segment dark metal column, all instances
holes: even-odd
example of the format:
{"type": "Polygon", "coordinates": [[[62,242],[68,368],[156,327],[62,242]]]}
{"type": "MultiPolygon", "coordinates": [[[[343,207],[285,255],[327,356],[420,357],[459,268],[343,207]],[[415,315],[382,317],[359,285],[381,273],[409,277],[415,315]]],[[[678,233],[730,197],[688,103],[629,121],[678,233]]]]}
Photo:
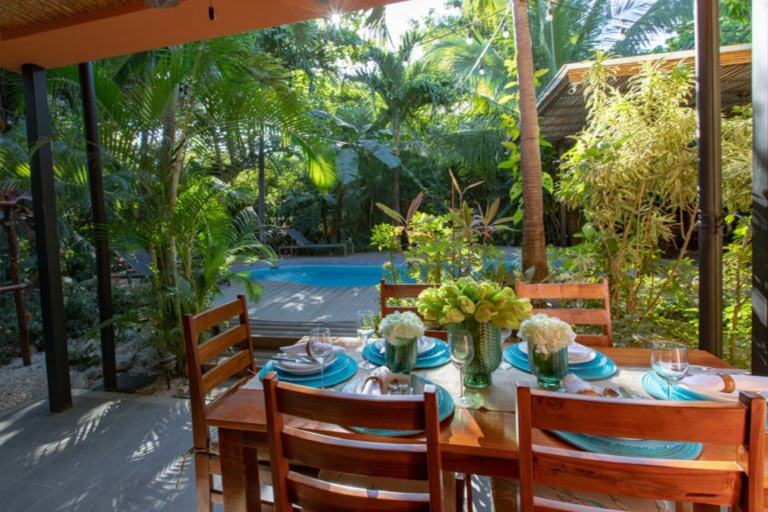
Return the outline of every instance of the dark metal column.
{"type": "Polygon", "coordinates": [[[719,8],[717,0],[695,0],[696,69],[696,99],[698,134],[699,233],[699,347],[718,356],[722,355],[722,250],[721,147],[721,110],[719,28],[719,8]]]}
{"type": "Polygon", "coordinates": [[[754,115],[753,120],[753,199],[752,214],[753,242],[752,319],[752,371],[757,374],[768,375],[768,0],[752,0],[753,15],[752,64],[752,98],[754,115]]]}
{"type": "Polygon", "coordinates": [[[61,412],[72,406],[60,262],[60,247],[56,215],[53,166],[51,144],[51,129],[47,98],[45,70],[33,64],[22,65],[28,143],[30,148],[30,164],[36,246],[46,363],[50,411],[61,412]]]}
{"type": "MultiPolygon", "coordinates": [[[[92,63],[86,62],[78,65],[82,96],[84,125],[94,233],[94,242],[96,254],[97,292],[98,296],[100,323],[109,322],[113,317],[111,287],[110,258],[103,183],[98,122],[92,63]]],[[[117,386],[114,327],[110,324],[101,327],[101,346],[104,389],[110,391],[116,390],[117,386]]]]}

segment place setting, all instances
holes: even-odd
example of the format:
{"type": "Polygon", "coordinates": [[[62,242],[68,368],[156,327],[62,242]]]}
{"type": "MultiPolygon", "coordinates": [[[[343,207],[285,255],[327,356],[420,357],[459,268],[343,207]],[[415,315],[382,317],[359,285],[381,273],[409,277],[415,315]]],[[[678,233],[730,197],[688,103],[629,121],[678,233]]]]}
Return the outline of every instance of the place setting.
{"type": "Polygon", "coordinates": [[[259,373],[259,379],[263,379],[270,371],[276,371],[280,380],[310,387],[325,388],[340,384],[350,379],[357,373],[358,365],[354,358],[347,354],[344,347],[334,344],[329,328],[317,328],[312,330],[310,336],[290,346],[281,347],[279,353],[271,357],[259,373]]]}
{"type": "MultiPolygon", "coordinates": [[[[363,350],[364,361],[359,367],[373,370],[367,375],[355,378],[341,388],[340,392],[373,397],[393,396],[422,395],[426,385],[434,385],[437,391],[438,413],[441,422],[452,416],[455,407],[454,400],[445,388],[411,372],[417,369],[436,366],[450,362],[450,351],[446,343],[437,339],[424,336],[425,327],[419,316],[411,312],[396,312],[383,318],[378,330],[382,337],[369,342],[376,330],[374,314],[362,311],[358,316],[358,337],[364,340],[365,346],[363,350]]],[[[381,429],[374,429],[351,426],[346,426],[351,430],[362,434],[391,437],[418,435],[424,431],[381,429]]]]}
{"type": "Polygon", "coordinates": [[[751,375],[747,370],[715,368],[689,364],[687,345],[672,341],[654,341],[651,348],[651,370],[644,373],[641,378],[642,390],[653,398],[662,400],[697,401],[713,401],[731,403],[738,402],[740,392],[752,392],[765,394],[768,389],[768,377],[751,375]]]}
{"type": "Polygon", "coordinates": [[[505,349],[504,354],[505,361],[514,367],[528,373],[541,374],[552,374],[552,378],[559,380],[565,377],[565,373],[572,373],[584,380],[601,380],[613,376],[617,371],[617,365],[613,360],[599,351],[576,342],[576,336],[570,325],[556,318],[541,314],[537,314],[522,323],[518,335],[524,340],[505,349]],[[533,345],[533,352],[529,349],[533,345]]]}
{"type": "Polygon", "coordinates": [[[411,312],[396,312],[383,319],[378,329],[380,337],[372,338],[376,328],[365,329],[361,332],[370,333],[365,339],[365,346],[363,350],[363,357],[365,361],[361,367],[365,368],[386,365],[392,367],[397,371],[401,366],[409,369],[425,369],[438,367],[447,364],[450,360],[450,351],[447,343],[436,338],[423,335],[424,329],[423,323],[417,315],[411,312]],[[419,336],[413,338],[412,333],[421,332],[419,336]],[[417,342],[411,343],[412,338],[417,342]]]}

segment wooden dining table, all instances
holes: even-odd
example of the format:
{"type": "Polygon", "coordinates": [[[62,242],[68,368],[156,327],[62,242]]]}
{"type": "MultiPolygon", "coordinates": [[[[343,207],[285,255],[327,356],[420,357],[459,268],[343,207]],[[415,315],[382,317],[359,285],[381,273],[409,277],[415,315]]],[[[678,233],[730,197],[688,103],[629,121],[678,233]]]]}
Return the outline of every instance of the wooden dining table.
{"type": "MultiPolygon", "coordinates": [[[[512,402],[502,410],[486,408],[481,402],[478,408],[456,408],[451,418],[443,422],[441,434],[443,471],[488,476],[514,480],[518,478],[515,408],[512,402]]],[[[258,504],[261,500],[260,482],[246,479],[244,450],[263,448],[266,444],[267,428],[263,392],[258,389],[241,389],[233,392],[208,413],[207,420],[209,426],[218,428],[221,458],[224,507],[227,512],[245,512],[248,503],[258,504]]],[[[597,350],[614,360],[619,369],[634,370],[649,369],[650,349],[637,348],[601,347],[597,350]]],[[[351,431],[337,425],[322,424],[296,419],[292,426],[335,435],[359,439],[374,439],[351,431]]],[[[717,446],[705,446],[698,460],[731,461],[735,464],[737,459],[737,447],[717,446]]],[[[689,364],[717,368],[732,368],[729,364],[703,350],[689,350],[689,364]]],[[[515,396],[514,382],[497,377],[498,372],[510,372],[500,369],[494,375],[494,381],[501,380],[506,389],[494,389],[495,393],[509,393],[510,398],[515,396]]],[[[569,446],[547,434],[540,432],[534,438],[535,443],[556,446],[569,446]]],[[[350,352],[361,352],[360,342],[352,338],[340,339],[350,352]]],[[[439,385],[448,384],[431,373],[428,378],[439,385]]],[[[447,380],[450,371],[444,368],[442,380],[447,380]]],[[[695,510],[717,510],[698,505],[695,510]]],[[[457,370],[453,378],[459,379],[457,370]]]]}

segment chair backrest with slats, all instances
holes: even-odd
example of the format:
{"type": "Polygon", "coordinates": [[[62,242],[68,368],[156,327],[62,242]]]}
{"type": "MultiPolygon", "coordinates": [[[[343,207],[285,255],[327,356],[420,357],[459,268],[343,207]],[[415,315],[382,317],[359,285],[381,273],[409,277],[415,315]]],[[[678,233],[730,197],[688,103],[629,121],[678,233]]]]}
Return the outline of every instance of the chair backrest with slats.
{"type": "Polygon", "coordinates": [[[572,510],[568,505],[546,500],[534,499],[534,484],[640,498],[732,506],[741,505],[743,510],[754,512],[763,511],[763,468],[766,404],[765,399],[755,394],[742,394],[738,404],[715,402],[662,402],[650,400],[624,400],[572,395],[536,390],[521,385],[517,391],[517,409],[521,512],[572,510]],[[678,441],[716,445],[737,446],[745,455],[742,466],[732,461],[688,461],[615,456],[533,444],[533,429],[548,431],[561,431],[604,436],[678,441]]]}
{"type": "MultiPolygon", "coordinates": [[[[380,284],[381,310],[381,317],[384,317],[395,312],[403,312],[408,311],[413,312],[423,318],[416,307],[408,306],[391,306],[388,300],[399,298],[417,298],[421,291],[430,288],[440,286],[436,284],[389,284],[383,279],[380,284]]],[[[426,330],[425,335],[445,340],[447,339],[447,332],[443,330],[426,330]]]]}
{"type": "MultiPolygon", "coordinates": [[[[199,449],[207,449],[210,441],[209,433],[205,423],[205,410],[213,405],[206,406],[207,395],[216,387],[247,370],[255,370],[254,359],[246,298],[240,294],[236,300],[208,310],[196,315],[185,315],[183,321],[184,332],[190,387],[190,398],[193,428],[194,448],[199,449]],[[238,320],[234,326],[229,327],[202,343],[198,344],[199,335],[228,321],[235,316],[238,320]],[[204,365],[208,366],[214,358],[221,359],[214,365],[203,371],[204,365]]],[[[217,400],[224,396],[237,387],[250,376],[245,375],[225,391],[217,400]]]]}
{"type": "Polygon", "coordinates": [[[436,390],[428,385],[423,396],[365,396],[311,388],[279,382],[277,374],[271,372],[264,378],[265,398],[275,502],[278,511],[290,511],[293,504],[315,512],[390,511],[425,511],[438,512],[442,510],[441,459],[439,445],[439,425],[436,390]],[[316,478],[300,475],[290,470],[291,464],[333,472],[379,478],[391,478],[428,481],[430,493],[408,493],[359,489],[336,485],[316,478]],[[286,426],[285,416],[297,417],[317,423],[359,426],[366,428],[426,431],[426,442],[388,442],[385,436],[374,442],[330,436],[286,426]]]}
{"type": "Polygon", "coordinates": [[[523,283],[519,280],[516,281],[516,292],[518,297],[530,299],[534,304],[533,314],[541,313],[558,318],[573,325],[586,326],[597,326],[603,328],[603,334],[577,334],[577,342],[591,346],[613,346],[613,340],[610,303],[610,293],[607,279],[602,279],[600,283],[553,283],[533,284],[523,283]],[[538,308],[536,302],[548,300],[589,300],[602,301],[602,306],[598,308],[538,308]]]}

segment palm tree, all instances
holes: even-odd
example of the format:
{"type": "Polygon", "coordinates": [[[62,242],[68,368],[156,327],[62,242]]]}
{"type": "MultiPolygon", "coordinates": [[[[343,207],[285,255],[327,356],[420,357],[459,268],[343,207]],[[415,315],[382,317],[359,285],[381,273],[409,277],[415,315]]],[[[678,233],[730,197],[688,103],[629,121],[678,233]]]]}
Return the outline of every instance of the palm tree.
{"type": "Polygon", "coordinates": [[[539,147],[539,133],[535,86],[535,73],[528,13],[528,0],[511,0],[514,26],[516,63],[518,83],[520,120],[520,147],[521,159],[520,166],[523,188],[523,201],[522,268],[525,273],[533,269],[529,279],[533,282],[540,282],[548,276],[543,200],[541,159],[539,147]]]}
{"type": "Polygon", "coordinates": [[[541,166],[539,146],[539,131],[536,104],[536,78],[533,40],[537,42],[537,52],[548,64],[550,76],[554,76],[559,66],[582,57],[582,52],[589,51],[596,45],[607,44],[630,53],[639,51],[655,33],[671,28],[672,24],[685,16],[685,2],[678,0],[667,0],[638,4],[631,0],[624,0],[618,4],[609,0],[563,0],[556,5],[540,0],[510,0],[508,4],[490,0],[475,0],[472,6],[478,14],[485,15],[493,8],[502,13],[506,4],[511,7],[515,38],[515,54],[518,88],[521,166],[524,208],[523,219],[522,265],[525,272],[530,272],[531,281],[539,282],[548,276],[541,181],[541,166]],[[613,24],[606,41],[605,27],[609,22],[613,24]],[[535,26],[530,26],[529,7],[534,16],[535,26]],[[536,37],[532,39],[532,27],[536,37]]]}
{"type": "MultiPolygon", "coordinates": [[[[369,58],[375,65],[375,69],[357,71],[357,79],[368,85],[383,101],[384,107],[378,114],[375,124],[382,127],[391,126],[393,147],[396,157],[400,155],[400,142],[403,136],[403,129],[414,120],[417,113],[424,107],[442,105],[450,102],[452,84],[447,78],[440,76],[423,59],[411,63],[411,55],[418,41],[417,35],[408,32],[401,42],[399,49],[395,52],[374,48],[369,51],[369,58]]],[[[400,212],[400,164],[392,169],[392,207],[396,212],[400,212]]]]}

